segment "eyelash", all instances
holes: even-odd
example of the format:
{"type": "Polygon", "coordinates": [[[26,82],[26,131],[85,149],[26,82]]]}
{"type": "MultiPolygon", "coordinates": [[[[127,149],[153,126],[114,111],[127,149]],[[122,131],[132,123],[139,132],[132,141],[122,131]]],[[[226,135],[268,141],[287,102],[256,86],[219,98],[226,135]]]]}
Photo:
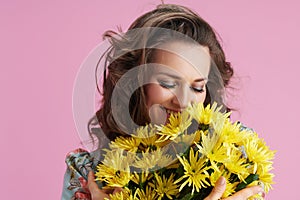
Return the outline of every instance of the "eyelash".
{"type": "Polygon", "coordinates": [[[192,88],[195,92],[199,93],[203,93],[204,91],[204,89],[202,88],[195,88],[191,87],[191,90],[192,88]]]}
{"type": "MultiPolygon", "coordinates": [[[[167,89],[171,89],[176,88],[174,87],[178,84],[174,83],[171,83],[171,84],[164,81],[158,81],[161,87],[162,85],[162,87],[167,89]]],[[[192,90],[198,93],[203,93],[204,91],[204,89],[202,88],[198,88],[190,87],[192,90]]]]}
{"type": "Polygon", "coordinates": [[[170,89],[174,88],[177,84],[175,83],[169,83],[165,81],[158,81],[161,86],[165,88],[170,89]]]}

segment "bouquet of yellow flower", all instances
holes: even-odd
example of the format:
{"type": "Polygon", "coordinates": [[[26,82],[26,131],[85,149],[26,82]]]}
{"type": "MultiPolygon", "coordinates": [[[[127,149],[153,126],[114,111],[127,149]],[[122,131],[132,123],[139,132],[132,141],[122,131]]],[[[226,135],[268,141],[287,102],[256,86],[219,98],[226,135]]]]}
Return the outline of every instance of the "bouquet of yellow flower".
{"type": "MultiPolygon", "coordinates": [[[[139,128],[131,136],[118,138],[110,143],[103,160],[97,167],[96,180],[100,182],[103,188],[110,188],[119,187],[123,188],[122,192],[109,195],[112,200],[130,199],[134,200],[161,199],[204,199],[211,191],[220,176],[226,177],[227,186],[223,198],[227,197],[244,188],[248,185],[264,184],[266,194],[271,188],[272,180],[274,175],[270,172],[273,162],[274,154],[265,143],[253,130],[244,127],[238,122],[232,123],[229,118],[230,113],[223,113],[216,103],[204,107],[202,103],[192,105],[180,113],[171,113],[166,125],[149,125],[139,128]]],[[[262,199],[258,194],[251,198],[262,199]]]]}

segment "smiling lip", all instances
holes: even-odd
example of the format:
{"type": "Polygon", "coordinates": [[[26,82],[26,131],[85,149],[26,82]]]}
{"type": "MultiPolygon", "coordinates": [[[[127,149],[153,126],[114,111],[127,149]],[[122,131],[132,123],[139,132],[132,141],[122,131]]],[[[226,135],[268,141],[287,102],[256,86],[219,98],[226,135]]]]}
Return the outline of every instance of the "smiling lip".
{"type": "Polygon", "coordinates": [[[177,110],[169,109],[165,107],[161,106],[162,109],[165,110],[168,114],[173,113],[183,112],[181,111],[183,110],[177,110]]]}
{"type": "Polygon", "coordinates": [[[169,123],[170,121],[169,122],[171,114],[177,113],[183,111],[181,110],[175,110],[166,108],[162,106],[160,106],[161,109],[165,111],[167,116],[166,115],[166,119],[165,124],[169,123]]]}

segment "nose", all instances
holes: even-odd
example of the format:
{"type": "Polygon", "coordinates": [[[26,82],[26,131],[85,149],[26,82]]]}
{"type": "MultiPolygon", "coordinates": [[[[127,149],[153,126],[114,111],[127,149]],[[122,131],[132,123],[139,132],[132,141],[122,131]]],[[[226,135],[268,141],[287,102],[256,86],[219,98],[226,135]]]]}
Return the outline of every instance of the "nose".
{"type": "Polygon", "coordinates": [[[175,92],[174,94],[174,98],[172,99],[172,103],[176,105],[176,107],[181,108],[179,109],[184,109],[190,104],[188,103],[193,103],[195,101],[196,97],[195,93],[192,90],[188,84],[182,84],[181,87],[178,87],[175,92]]]}

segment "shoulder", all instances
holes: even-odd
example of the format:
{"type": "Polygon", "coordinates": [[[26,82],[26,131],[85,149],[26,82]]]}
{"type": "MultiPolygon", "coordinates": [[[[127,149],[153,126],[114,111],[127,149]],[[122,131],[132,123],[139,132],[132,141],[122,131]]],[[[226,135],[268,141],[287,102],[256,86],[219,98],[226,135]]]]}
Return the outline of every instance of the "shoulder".
{"type": "Polygon", "coordinates": [[[62,195],[62,199],[86,200],[90,199],[90,194],[87,188],[87,176],[89,171],[95,169],[95,167],[98,163],[99,159],[99,153],[95,152],[89,152],[86,150],[80,148],[72,151],[67,154],[65,160],[67,167],[64,177],[63,191],[62,195]]]}

